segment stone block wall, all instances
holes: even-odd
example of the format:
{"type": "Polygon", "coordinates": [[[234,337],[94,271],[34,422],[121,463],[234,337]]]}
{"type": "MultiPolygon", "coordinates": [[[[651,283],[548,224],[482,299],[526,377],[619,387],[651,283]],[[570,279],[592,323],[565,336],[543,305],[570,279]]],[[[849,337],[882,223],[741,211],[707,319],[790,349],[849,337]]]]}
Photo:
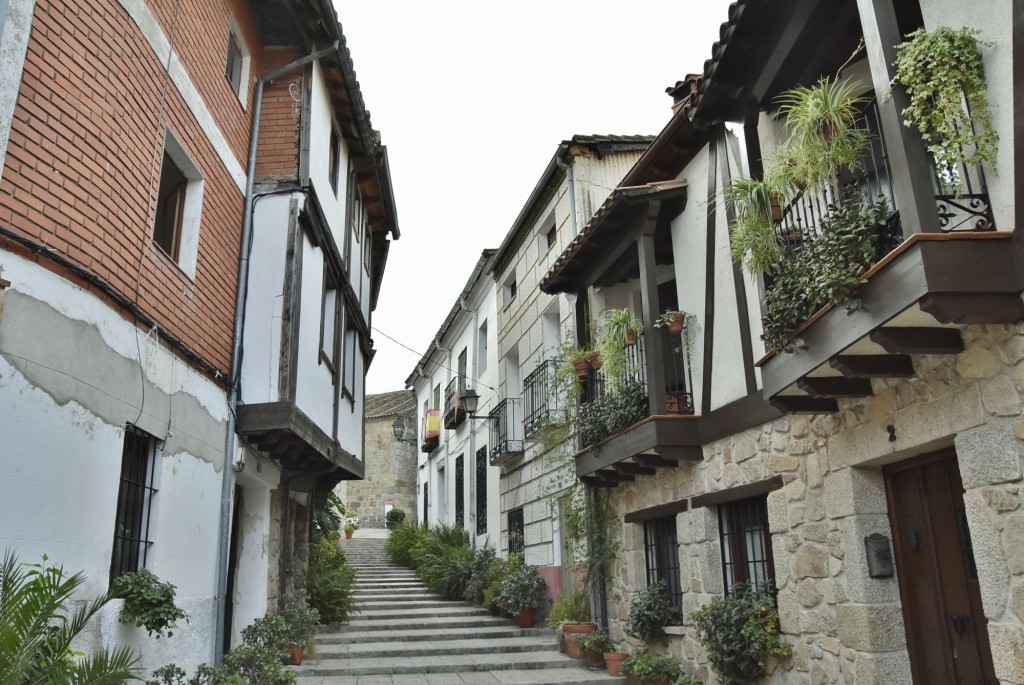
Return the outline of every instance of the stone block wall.
{"type": "MultiPolygon", "coordinates": [[[[1010,326],[970,326],[964,331],[965,351],[957,356],[914,356],[916,377],[874,381],[874,397],[840,402],[840,412],[834,415],[788,416],[704,446],[704,461],[664,470],[610,490],[620,514],[779,477],[782,485],[767,495],[781,631],[794,653],[791,657],[769,665],[771,683],[911,683],[898,577],[874,580],[868,576],[863,539],[872,532],[892,536],[881,466],[955,445],[965,490],[964,498],[997,678],[1004,683],[1024,683],[1024,421],[1021,416],[1024,378],[1024,325],[1010,326]]],[[[676,517],[685,615],[724,592],[717,507],[691,507],[676,517]]],[[[623,630],[632,593],[646,585],[642,524],[621,524],[623,549],[613,571],[609,597],[612,638],[629,642],[623,630]]],[[[667,651],[681,660],[687,672],[714,683],[707,661],[688,621],[671,636],[667,651]]]]}
{"type": "MultiPolygon", "coordinates": [[[[417,446],[395,440],[392,425],[394,417],[390,416],[367,419],[365,425],[365,476],[363,481],[344,481],[335,489],[347,507],[355,511],[363,527],[385,527],[385,503],[389,502],[406,512],[407,520],[414,520],[416,512],[416,480],[417,446]]],[[[416,425],[415,415],[404,418],[406,425],[416,425]]]]}

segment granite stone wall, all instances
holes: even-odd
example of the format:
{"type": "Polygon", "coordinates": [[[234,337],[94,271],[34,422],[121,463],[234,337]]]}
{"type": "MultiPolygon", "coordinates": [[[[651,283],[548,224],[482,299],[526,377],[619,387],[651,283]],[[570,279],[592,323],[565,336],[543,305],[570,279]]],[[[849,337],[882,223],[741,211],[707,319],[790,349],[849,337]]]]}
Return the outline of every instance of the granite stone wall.
{"type": "MultiPolygon", "coordinates": [[[[407,520],[415,519],[416,505],[416,455],[417,446],[395,440],[392,425],[394,417],[367,418],[365,425],[365,476],[363,481],[343,481],[336,489],[343,502],[359,516],[361,525],[365,527],[385,527],[385,503],[390,502],[406,512],[407,520]]],[[[415,416],[405,418],[406,425],[415,425],[415,416]]]]}
{"type": "MultiPolygon", "coordinates": [[[[1024,421],[1021,416],[1024,387],[1024,326],[970,326],[964,330],[965,351],[959,355],[914,356],[916,375],[909,379],[875,380],[873,397],[841,402],[837,415],[788,416],[704,446],[704,460],[635,479],[610,491],[620,514],[713,492],[727,496],[738,487],[775,478],[780,486],[767,495],[781,630],[794,655],[769,666],[771,683],[855,683],[859,685],[912,682],[897,578],[873,579],[868,574],[863,538],[876,532],[892,539],[882,466],[944,448],[955,447],[965,490],[964,498],[997,678],[1004,683],[1024,683],[1024,421]]],[[[685,615],[724,592],[717,506],[697,506],[676,515],[685,615]]],[[[623,546],[609,590],[612,639],[629,641],[623,631],[631,594],[646,585],[642,524],[621,524],[623,546]]],[[[707,661],[688,621],[675,629],[666,650],[681,660],[687,672],[714,683],[707,661]]]]}

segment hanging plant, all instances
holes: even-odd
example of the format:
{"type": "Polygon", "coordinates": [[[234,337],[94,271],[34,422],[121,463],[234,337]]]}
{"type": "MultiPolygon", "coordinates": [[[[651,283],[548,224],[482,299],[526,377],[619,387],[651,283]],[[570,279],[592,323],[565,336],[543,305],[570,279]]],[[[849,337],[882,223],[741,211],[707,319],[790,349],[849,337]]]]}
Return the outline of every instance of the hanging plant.
{"type": "Polygon", "coordinates": [[[622,382],[626,371],[626,356],[625,349],[629,344],[631,333],[635,343],[635,336],[643,332],[643,323],[627,308],[613,308],[604,311],[598,319],[597,326],[598,332],[597,343],[606,377],[614,388],[622,382]]]}
{"type": "MultiPolygon", "coordinates": [[[[897,74],[892,84],[901,83],[909,95],[910,105],[902,111],[906,124],[917,129],[928,146],[940,174],[954,173],[957,165],[995,162],[998,137],[992,125],[982,59],[978,50],[977,29],[940,27],[932,31],[916,30],[908,35],[908,40],[899,46],[895,64],[897,74]],[[969,113],[963,102],[965,98],[971,108],[969,113]]],[[[985,47],[993,44],[981,42],[985,47]]]]}
{"type": "MultiPolygon", "coordinates": [[[[868,99],[857,94],[862,88],[860,83],[825,77],[812,86],[799,87],[783,92],[776,100],[790,137],[775,158],[775,163],[766,174],[767,186],[780,192],[832,184],[841,170],[853,171],[861,167],[861,156],[869,142],[869,132],[857,126],[857,119],[868,99]]],[[[766,217],[770,223],[770,204],[765,197],[766,217]]]]}
{"type": "Polygon", "coordinates": [[[751,178],[741,177],[733,180],[723,188],[723,199],[733,210],[734,220],[730,230],[730,254],[733,260],[742,263],[750,274],[771,272],[784,256],[784,249],[775,229],[772,211],[772,197],[777,194],[766,182],[751,178]]]}

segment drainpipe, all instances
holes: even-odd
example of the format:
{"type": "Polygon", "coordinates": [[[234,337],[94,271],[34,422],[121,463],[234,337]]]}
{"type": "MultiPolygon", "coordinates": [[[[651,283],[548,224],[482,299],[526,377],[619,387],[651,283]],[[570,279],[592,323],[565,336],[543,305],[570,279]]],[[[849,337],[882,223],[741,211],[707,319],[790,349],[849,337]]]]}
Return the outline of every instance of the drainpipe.
{"type": "Polygon", "coordinates": [[[231,364],[227,401],[229,411],[226,423],[225,462],[222,472],[220,531],[218,558],[218,578],[216,608],[216,633],[214,663],[220,665],[224,655],[223,638],[225,627],[226,604],[234,482],[232,464],[235,452],[236,413],[238,402],[238,384],[240,372],[242,337],[249,268],[249,244],[252,230],[254,182],[263,88],[265,84],[313,61],[337,52],[339,44],[336,40],[332,45],[259,77],[256,82],[243,211],[243,218],[232,343],[231,364]]]}
{"type": "MultiPolygon", "coordinates": [[[[469,447],[468,451],[473,468],[468,477],[469,483],[470,505],[469,510],[475,513],[473,518],[472,535],[475,547],[477,525],[476,520],[482,513],[475,509],[476,497],[476,461],[475,436],[477,424],[476,420],[467,416],[470,425],[469,440],[469,447]]],[[[472,312],[472,325],[470,333],[471,343],[469,347],[474,352],[468,376],[478,383],[478,376],[479,338],[479,314],[476,308],[470,309],[466,297],[462,297],[459,304],[464,310],[472,312]]],[[[486,511],[483,515],[486,519],[486,511]]]]}
{"type": "MultiPolygon", "coordinates": [[[[573,164],[565,162],[559,154],[556,158],[556,162],[559,168],[566,172],[569,196],[572,236],[574,237],[578,234],[577,211],[575,195],[574,170],[573,164]]],[[[561,146],[567,151],[569,146],[561,146]]]]}

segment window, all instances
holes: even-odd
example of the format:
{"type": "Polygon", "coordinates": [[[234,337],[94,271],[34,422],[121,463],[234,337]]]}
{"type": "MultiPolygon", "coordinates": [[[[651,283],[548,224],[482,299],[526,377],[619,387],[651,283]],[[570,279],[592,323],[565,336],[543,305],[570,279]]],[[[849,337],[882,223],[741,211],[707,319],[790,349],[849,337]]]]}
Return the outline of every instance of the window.
{"type": "Polygon", "coordinates": [[[476,535],[482,535],[487,533],[487,488],[488,484],[487,480],[488,464],[487,448],[486,445],[477,450],[475,467],[476,475],[476,535]]]}
{"type": "Polygon", "coordinates": [[[428,483],[424,482],[422,486],[422,500],[423,516],[421,522],[426,523],[428,520],[429,498],[428,483]]]}
{"type": "Polygon", "coordinates": [[[165,138],[154,220],[153,242],[191,277],[195,271],[203,188],[203,181],[200,172],[174,137],[168,131],[165,138]]]}
{"type": "Polygon", "coordinates": [[[231,18],[226,50],[225,71],[225,76],[232,90],[238,98],[244,108],[246,101],[250,65],[251,62],[249,52],[244,41],[241,37],[241,32],[235,21],[231,18]]]}
{"type": "Polygon", "coordinates": [[[359,335],[353,321],[353,317],[346,310],[345,321],[343,359],[343,392],[354,405],[356,389],[356,360],[359,335]]]}
{"type": "Polygon", "coordinates": [[[510,302],[515,299],[517,292],[517,286],[515,274],[513,273],[505,282],[503,289],[504,296],[503,301],[506,305],[510,302]]]}
{"type": "Polygon", "coordinates": [[[523,552],[525,545],[524,513],[522,507],[508,512],[508,549],[510,554],[523,552]]]}
{"type": "Polygon", "coordinates": [[[336,128],[332,125],[330,136],[329,148],[328,169],[330,183],[336,197],[337,196],[339,183],[341,153],[340,144],[340,138],[336,128]]]}
{"type": "Polygon", "coordinates": [[[325,265],[324,280],[324,291],[322,303],[320,343],[320,362],[327,364],[333,374],[335,367],[339,311],[338,306],[338,279],[325,265]]]}
{"type": "Polygon", "coordinates": [[[756,586],[774,585],[774,570],[767,512],[767,495],[757,497],[724,504],[719,507],[719,523],[723,564],[723,574],[726,594],[736,583],[749,583],[756,586]]]}
{"type": "Polygon", "coordinates": [[[647,582],[649,586],[663,579],[674,607],[681,607],[682,593],[680,581],[680,569],[676,528],[676,516],[672,515],[644,522],[644,542],[647,582]]]}
{"type": "Polygon", "coordinates": [[[432,409],[441,410],[441,385],[437,384],[434,388],[432,409]]]}
{"type": "Polygon", "coordinates": [[[550,250],[553,246],[554,247],[557,241],[557,233],[555,225],[551,225],[550,229],[546,232],[546,249],[550,250]]]}
{"type": "Polygon", "coordinates": [[[155,438],[130,425],[126,429],[122,455],[120,479],[117,502],[110,573],[110,584],[124,573],[133,572],[145,567],[152,542],[150,538],[156,492],[156,465],[157,443],[155,438]]]}
{"type": "Polygon", "coordinates": [[[461,527],[465,527],[465,514],[464,510],[465,504],[465,487],[464,464],[464,455],[460,455],[456,458],[455,465],[456,472],[455,485],[455,520],[457,525],[461,527]]]}
{"type": "Polygon", "coordinates": [[[363,256],[363,266],[367,275],[369,275],[371,271],[372,257],[372,235],[369,223],[365,223],[364,225],[363,256]]]}
{"type": "Polygon", "coordinates": [[[486,319],[480,326],[478,333],[477,348],[477,374],[478,376],[486,372],[488,364],[488,328],[486,319]]]}

